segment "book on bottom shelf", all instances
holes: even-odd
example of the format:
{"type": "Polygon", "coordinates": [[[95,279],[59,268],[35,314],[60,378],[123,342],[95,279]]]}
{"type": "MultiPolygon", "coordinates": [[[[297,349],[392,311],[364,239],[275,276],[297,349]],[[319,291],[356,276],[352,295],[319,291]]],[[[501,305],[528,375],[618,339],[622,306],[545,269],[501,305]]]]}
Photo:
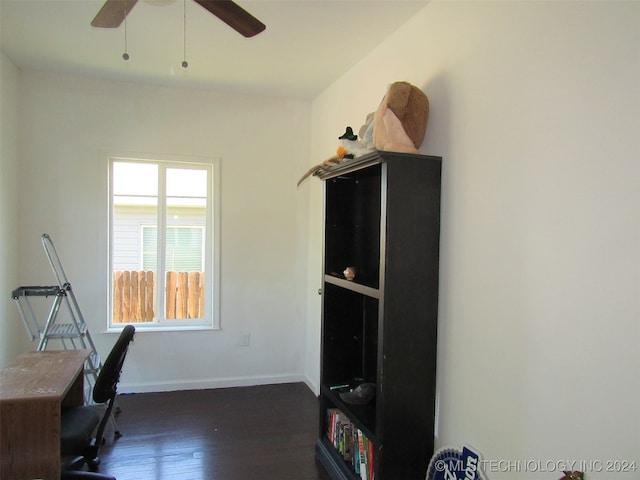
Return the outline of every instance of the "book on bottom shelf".
{"type": "Polygon", "coordinates": [[[360,478],[362,480],[375,480],[375,451],[373,442],[358,428],[354,425],[344,413],[336,408],[327,409],[327,438],[343,459],[360,478]]]}

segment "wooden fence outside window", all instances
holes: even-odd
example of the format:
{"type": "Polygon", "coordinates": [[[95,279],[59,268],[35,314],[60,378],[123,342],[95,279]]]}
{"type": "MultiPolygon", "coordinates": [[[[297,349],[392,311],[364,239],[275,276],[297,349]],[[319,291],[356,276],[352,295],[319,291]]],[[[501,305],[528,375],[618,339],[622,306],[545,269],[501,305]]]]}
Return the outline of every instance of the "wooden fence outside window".
{"type": "MultiPolygon", "coordinates": [[[[113,324],[123,323],[150,322],[156,320],[155,302],[156,271],[115,271],[114,275],[113,292],[113,324]]],[[[165,319],[187,319],[204,317],[204,304],[205,276],[204,272],[179,272],[171,271],[166,273],[165,319]]]]}

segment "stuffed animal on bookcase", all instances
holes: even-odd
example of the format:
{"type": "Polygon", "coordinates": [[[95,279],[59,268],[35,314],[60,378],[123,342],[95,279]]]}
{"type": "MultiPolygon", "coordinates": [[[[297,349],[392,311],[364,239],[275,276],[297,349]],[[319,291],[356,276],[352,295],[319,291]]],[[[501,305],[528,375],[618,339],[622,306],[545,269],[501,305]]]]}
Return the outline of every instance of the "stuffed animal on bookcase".
{"type": "Polygon", "coordinates": [[[358,133],[360,137],[354,134],[352,127],[346,127],[345,133],[338,137],[339,144],[335,155],[308,170],[298,181],[298,186],[307,178],[326,168],[339,164],[349,159],[358,157],[376,150],[406,153],[417,153],[424,139],[429,115],[429,101],[425,93],[417,87],[407,82],[394,82],[389,87],[376,111],[369,114],[358,133]]]}

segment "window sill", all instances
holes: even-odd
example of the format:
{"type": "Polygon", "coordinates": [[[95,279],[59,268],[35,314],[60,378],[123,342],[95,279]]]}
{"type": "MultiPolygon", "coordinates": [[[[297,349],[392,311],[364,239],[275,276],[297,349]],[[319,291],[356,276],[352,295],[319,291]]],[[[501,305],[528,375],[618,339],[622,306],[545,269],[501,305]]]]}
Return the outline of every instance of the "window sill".
{"type": "MultiPolygon", "coordinates": [[[[199,325],[201,326],[138,326],[134,323],[132,323],[136,329],[136,334],[150,332],[173,332],[196,331],[215,331],[220,330],[220,327],[205,326],[199,325]]],[[[122,327],[111,327],[103,331],[104,334],[120,334],[125,325],[124,323],[122,327]]]]}

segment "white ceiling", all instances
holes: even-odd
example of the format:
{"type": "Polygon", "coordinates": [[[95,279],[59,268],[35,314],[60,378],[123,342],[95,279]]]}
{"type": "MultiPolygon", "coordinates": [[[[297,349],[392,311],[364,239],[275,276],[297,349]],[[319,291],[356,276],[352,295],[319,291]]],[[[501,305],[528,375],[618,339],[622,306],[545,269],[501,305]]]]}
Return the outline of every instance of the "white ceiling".
{"type": "Polygon", "coordinates": [[[283,96],[311,100],[427,4],[426,0],[235,0],[245,9],[266,24],[266,30],[253,38],[244,38],[192,0],[140,0],[127,17],[126,34],[128,61],[121,59],[125,48],[125,24],[116,29],[91,28],[90,23],[104,0],[0,0],[1,47],[5,54],[19,67],[165,85],[187,86],[253,94],[283,96]],[[186,9],[186,57],[188,68],[182,66],[185,39],[183,13],[186,9]]]}

